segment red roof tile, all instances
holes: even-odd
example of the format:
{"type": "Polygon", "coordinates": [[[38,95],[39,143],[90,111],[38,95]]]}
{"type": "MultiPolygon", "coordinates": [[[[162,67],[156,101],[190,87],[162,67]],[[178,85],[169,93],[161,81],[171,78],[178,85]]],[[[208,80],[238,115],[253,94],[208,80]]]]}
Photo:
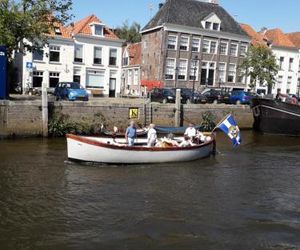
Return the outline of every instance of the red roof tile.
{"type": "Polygon", "coordinates": [[[272,41],[272,45],[284,47],[296,47],[294,43],[290,40],[288,36],[284,34],[281,30],[277,28],[278,29],[267,30],[265,33],[265,34],[268,38],[268,39],[272,41]]]}
{"type": "Polygon", "coordinates": [[[267,46],[268,39],[262,34],[255,31],[250,25],[246,24],[240,24],[241,27],[251,38],[252,39],[251,42],[253,46],[267,46]]]}
{"type": "Polygon", "coordinates": [[[300,32],[295,32],[291,33],[288,33],[286,34],[291,41],[292,41],[295,46],[300,48],[300,32]]]}
{"type": "MultiPolygon", "coordinates": [[[[93,23],[97,23],[102,24],[102,21],[98,19],[95,15],[91,15],[75,23],[73,24],[75,25],[70,25],[69,24],[68,29],[70,32],[71,30],[74,35],[79,34],[90,35],[91,37],[92,33],[91,24],[93,23]]],[[[109,28],[105,26],[104,29],[104,37],[111,39],[119,39],[109,28]]]]}

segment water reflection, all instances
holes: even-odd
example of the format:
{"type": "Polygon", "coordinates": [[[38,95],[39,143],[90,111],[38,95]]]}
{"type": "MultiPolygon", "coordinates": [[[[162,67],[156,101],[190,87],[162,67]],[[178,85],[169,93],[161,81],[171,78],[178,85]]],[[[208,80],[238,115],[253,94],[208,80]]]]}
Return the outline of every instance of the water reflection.
{"type": "Polygon", "coordinates": [[[1,161],[0,182],[0,212],[1,216],[0,229],[0,249],[139,249],[144,248],[171,249],[209,249],[295,249],[300,246],[300,227],[299,223],[300,211],[300,166],[299,161],[300,139],[271,136],[263,136],[249,132],[243,132],[243,146],[233,150],[229,140],[222,135],[218,135],[218,149],[219,153],[217,157],[182,164],[172,164],[121,166],[65,164],[66,156],[65,139],[48,140],[36,139],[12,141],[0,141],[0,157],[1,161]]]}

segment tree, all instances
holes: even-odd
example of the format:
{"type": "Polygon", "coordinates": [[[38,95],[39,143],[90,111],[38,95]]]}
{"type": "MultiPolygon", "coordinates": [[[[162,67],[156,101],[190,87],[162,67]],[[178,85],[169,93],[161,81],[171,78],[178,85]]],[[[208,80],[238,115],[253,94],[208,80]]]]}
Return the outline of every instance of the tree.
{"type": "Polygon", "coordinates": [[[256,83],[263,85],[267,85],[268,89],[268,94],[271,94],[273,87],[275,83],[275,78],[278,72],[279,68],[276,62],[276,59],[272,52],[268,47],[262,46],[251,46],[248,52],[246,57],[240,67],[240,68],[245,76],[250,76],[250,87],[255,89],[256,83]]]}
{"type": "Polygon", "coordinates": [[[12,57],[13,51],[22,53],[26,50],[31,51],[43,47],[47,41],[51,32],[57,23],[63,24],[73,16],[69,14],[72,6],[72,0],[21,0],[17,1],[9,0],[0,0],[0,44],[7,46],[9,60],[12,57]]]}
{"type": "Polygon", "coordinates": [[[123,24],[122,27],[117,27],[115,32],[117,36],[121,39],[127,40],[125,41],[129,43],[134,43],[142,41],[141,40],[141,33],[140,35],[141,25],[136,22],[134,22],[129,26],[127,19],[123,24]]]}

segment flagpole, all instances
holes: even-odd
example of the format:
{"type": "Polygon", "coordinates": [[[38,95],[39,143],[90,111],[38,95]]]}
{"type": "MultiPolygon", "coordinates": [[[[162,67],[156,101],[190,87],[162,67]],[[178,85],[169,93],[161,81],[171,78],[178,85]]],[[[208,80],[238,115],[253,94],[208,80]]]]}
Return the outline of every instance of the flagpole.
{"type": "Polygon", "coordinates": [[[212,134],[219,126],[219,125],[223,123],[231,114],[227,114],[215,127],[211,132],[212,134]]]}

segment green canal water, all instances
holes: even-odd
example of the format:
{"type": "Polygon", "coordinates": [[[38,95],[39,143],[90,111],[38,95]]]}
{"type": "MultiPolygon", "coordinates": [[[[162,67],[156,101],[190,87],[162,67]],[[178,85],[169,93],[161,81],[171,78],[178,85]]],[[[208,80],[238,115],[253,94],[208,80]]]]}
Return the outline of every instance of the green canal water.
{"type": "Polygon", "coordinates": [[[288,138],[276,136],[264,136],[247,131],[242,133],[243,145],[236,149],[231,148],[230,141],[221,134],[217,135],[218,156],[190,163],[125,166],[88,165],[72,164],[66,162],[66,141],[62,139],[32,139],[0,141],[0,249],[6,250],[25,249],[250,249],[300,249],[300,138],[288,138]]]}

